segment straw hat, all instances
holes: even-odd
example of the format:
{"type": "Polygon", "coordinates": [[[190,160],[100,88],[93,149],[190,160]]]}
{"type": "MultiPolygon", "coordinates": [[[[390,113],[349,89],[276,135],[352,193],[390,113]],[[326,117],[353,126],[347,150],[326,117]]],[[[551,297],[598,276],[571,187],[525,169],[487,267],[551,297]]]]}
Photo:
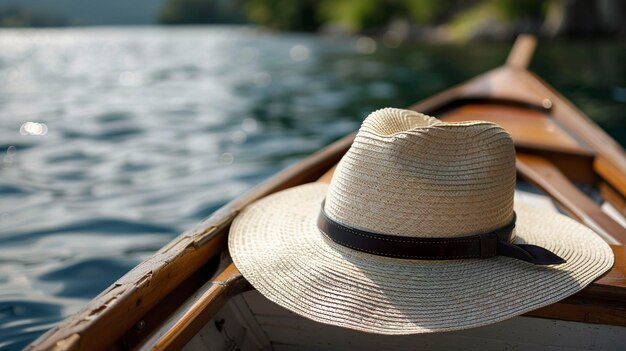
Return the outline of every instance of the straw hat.
{"type": "Polygon", "coordinates": [[[613,255],[609,246],[588,228],[564,216],[513,202],[516,175],[514,146],[510,135],[496,124],[480,121],[448,123],[415,112],[396,109],[383,109],[373,113],[365,120],[349,150],[340,162],[329,185],[318,183],[307,184],[273,194],[247,207],[233,222],[229,238],[229,248],[235,265],[255,288],[272,301],[298,314],[319,322],[369,332],[385,334],[408,334],[458,330],[494,323],[558,301],[579,291],[613,266],[613,255]]]}

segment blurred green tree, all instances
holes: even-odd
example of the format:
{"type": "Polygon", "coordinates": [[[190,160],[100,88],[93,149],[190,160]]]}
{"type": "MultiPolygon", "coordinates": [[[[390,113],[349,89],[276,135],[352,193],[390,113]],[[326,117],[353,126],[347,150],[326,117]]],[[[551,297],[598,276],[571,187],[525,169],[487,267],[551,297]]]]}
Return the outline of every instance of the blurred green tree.
{"type": "Polygon", "coordinates": [[[410,20],[416,23],[425,24],[435,23],[452,11],[450,7],[451,3],[459,1],[447,0],[440,0],[436,1],[426,0],[326,0],[320,2],[320,18],[324,21],[329,21],[344,25],[350,28],[357,30],[376,27],[382,27],[386,25],[395,18],[401,18],[410,20]]]}
{"type": "Polygon", "coordinates": [[[548,5],[550,1],[540,0],[491,0],[494,4],[496,9],[501,16],[506,20],[512,21],[513,20],[517,20],[521,18],[544,18],[548,5]]]}
{"type": "Polygon", "coordinates": [[[196,24],[213,23],[217,24],[224,23],[245,23],[245,16],[242,10],[242,1],[238,0],[168,0],[159,13],[159,22],[165,24],[196,24]]]}
{"type": "Polygon", "coordinates": [[[399,1],[389,0],[378,1],[376,0],[326,0],[320,2],[320,17],[326,22],[330,22],[343,25],[349,28],[356,30],[365,28],[380,27],[386,25],[398,9],[399,1]]]}
{"type": "Polygon", "coordinates": [[[249,20],[253,23],[259,24],[273,29],[282,30],[311,31],[316,30],[322,23],[318,15],[318,7],[319,1],[311,0],[245,0],[245,11],[249,20]]]}
{"type": "Polygon", "coordinates": [[[438,22],[445,16],[454,12],[456,3],[460,1],[446,0],[439,0],[435,1],[427,0],[404,0],[403,3],[414,22],[428,24],[438,22]]]}
{"type": "Polygon", "coordinates": [[[507,37],[521,31],[541,32],[545,35],[597,35],[601,33],[622,33],[626,31],[622,15],[626,12],[626,2],[615,0],[594,1],[590,0],[167,0],[160,14],[160,22],[168,24],[189,23],[238,23],[249,22],[278,30],[315,31],[325,24],[337,25],[355,31],[370,29],[384,29],[397,19],[402,23],[415,27],[423,25],[444,25],[451,37],[462,40],[472,37],[507,37]]]}

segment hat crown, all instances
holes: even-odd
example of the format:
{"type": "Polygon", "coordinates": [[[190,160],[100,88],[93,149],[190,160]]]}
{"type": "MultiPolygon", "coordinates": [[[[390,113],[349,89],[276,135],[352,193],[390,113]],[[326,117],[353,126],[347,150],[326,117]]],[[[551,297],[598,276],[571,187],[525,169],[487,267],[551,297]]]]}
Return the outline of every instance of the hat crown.
{"type": "Polygon", "coordinates": [[[387,108],[372,113],[364,121],[351,147],[339,163],[331,181],[325,202],[325,212],[335,221],[364,230],[383,234],[416,237],[455,237],[491,231],[507,224],[512,218],[516,171],[515,166],[515,150],[510,134],[494,123],[478,121],[450,123],[412,111],[387,108]]]}

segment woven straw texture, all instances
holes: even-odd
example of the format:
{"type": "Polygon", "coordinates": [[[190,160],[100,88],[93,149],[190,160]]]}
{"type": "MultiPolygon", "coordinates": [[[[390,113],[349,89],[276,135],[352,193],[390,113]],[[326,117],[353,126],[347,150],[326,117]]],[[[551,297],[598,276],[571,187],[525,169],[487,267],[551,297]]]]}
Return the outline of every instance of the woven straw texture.
{"type": "Polygon", "coordinates": [[[432,237],[461,236],[493,230],[508,223],[512,217],[516,170],[514,145],[510,136],[505,130],[495,124],[487,122],[446,123],[413,111],[387,108],[373,112],[364,122],[351,147],[339,164],[332,179],[326,202],[325,210],[332,219],[351,226],[374,232],[401,236],[432,237]]]}
{"type": "Polygon", "coordinates": [[[492,229],[506,223],[512,214],[515,177],[514,152],[509,135],[494,124],[483,122],[450,124],[416,113],[391,108],[375,112],[366,119],[351,149],[341,161],[330,185],[315,183],[292,188],[269,196],[247,207],[233,222],[229,239],[229,248],[235,264],[250,283],[270,300],[296,313],[316,321],[363,331],[386,334],[408,334],[458,330],[494,323],[555,302],[579,291],[613,265],[613,255],[610,247],[588,228],[564,216],[521,204],[514,205],[518,218],[515,233],[515,242],[539,245],[566,259],[568,263],[552,266],[537,266],[509,258],[432,261],[393,259],[352,250],[332,242],[317,229],[316,222],[321,203],[326,198],[326,210],[335,220],[372,231],[397,235],[446,237],[492,229]]]}

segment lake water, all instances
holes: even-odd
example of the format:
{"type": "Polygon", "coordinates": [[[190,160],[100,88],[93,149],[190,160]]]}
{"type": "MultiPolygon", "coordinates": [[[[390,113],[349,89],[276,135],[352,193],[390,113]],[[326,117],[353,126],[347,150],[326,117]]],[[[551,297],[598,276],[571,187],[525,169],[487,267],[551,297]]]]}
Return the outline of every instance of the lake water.
{"type": "MultiPolygon", "coordinates": [[[[403,107],[505,62],[509,44],[476,44],[464,46],[403,45],[393,48],[367,38],[269,34],[242,27],[189,27],[175,28],[139,27],[0,31],[0,349],[18,350],[73,312],[153,252],[233,198],[269,176],[358,127],[362,119],[374,109],[388,106],[403,107]]],[[[551,42],[539,47],[531,68],[568,97],[623,145],[626,141],[626,47],[622,42],[551,42]]]]}

